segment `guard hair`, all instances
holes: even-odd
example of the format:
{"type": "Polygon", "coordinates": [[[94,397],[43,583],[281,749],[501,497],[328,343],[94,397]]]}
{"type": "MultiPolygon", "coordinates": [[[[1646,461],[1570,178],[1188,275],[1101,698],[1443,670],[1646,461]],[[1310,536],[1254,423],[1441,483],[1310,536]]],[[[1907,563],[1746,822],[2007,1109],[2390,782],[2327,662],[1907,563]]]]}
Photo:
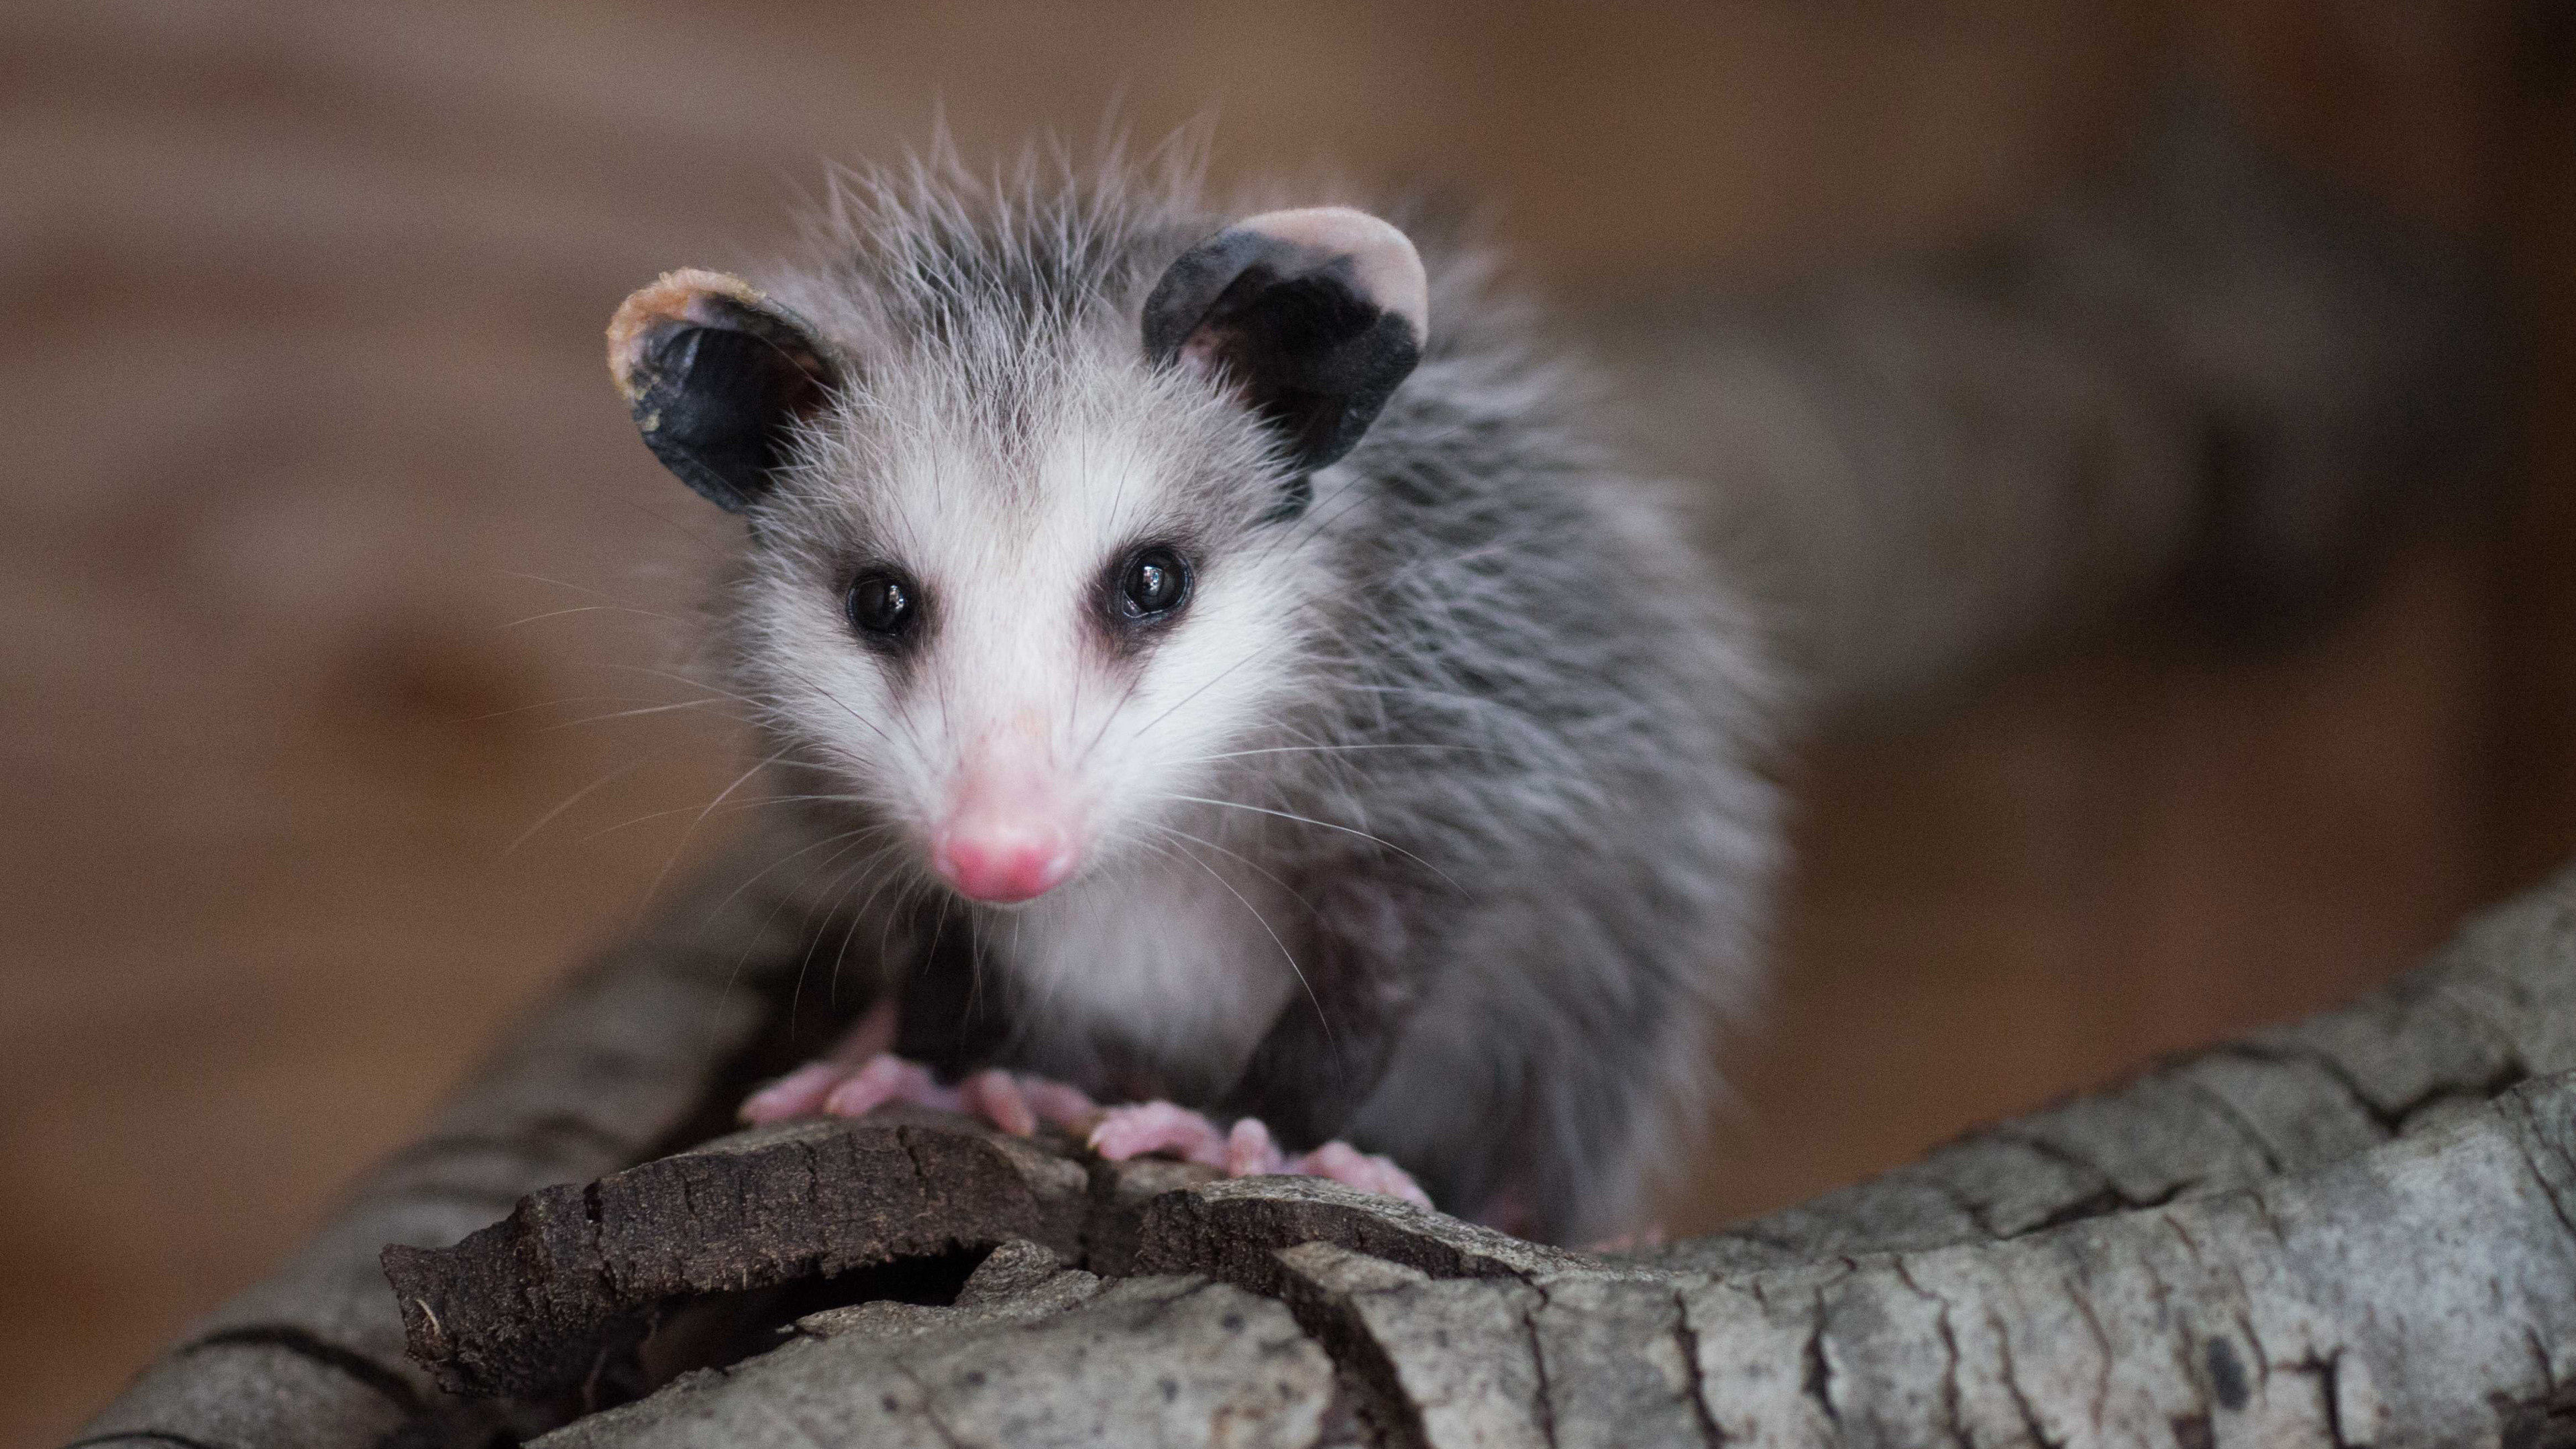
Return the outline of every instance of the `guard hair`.
{"type": "MultiPolygon", "coordinates": [[[[1342,1136],[1411,1168],[1443,1207],[1577,1241],[1633,1226],[1648,1175],[1683,1154],[1713,1088],[1714,1024],[1747,1004],[1778,828],[1765,729],[1774,699],[1758,623],[1688,548],[1665,500],[1586,434],[1587,378],[1535,348],[1533,318],[1466,227],[1418,205],[1323,190],[1211,205],[1198,146],[1184,137],[1143,153],[1036,148],[997,173],[972,173],[945,142],[896,167],[834,173],[790,260],[748,273],[764,336],[786,326],[835,368],[827,400],[771,419],[780,447],[744,498],[745,546],[714,604],[729,688],[753,704],[803,843],[779,867],[806,873],[809,908],[905,998],[907,1050],[951,1071],[995,1062],[1122,1094],[1262,1116],[1291,1139],[1342,1136]],[[1139,321],[1159,280],[1218,244],[1246,269],[1209,318],[1270,306],[1263,348],[1239,348],[1213,373],[1149,355],[1139,321]],[[1399,268],[1227,230],[1280,204],[1354,206],[1408,236],[1422,267],[1414,356],[1400,356],[1399,268]],[[1291,418],[1315,388],[1395,375],[1371,418],[1358,391],[1291,418]],[[1349,442],[1330,458],[1303,440],[1336,428],[1349,442]]],[[[1289,237],[1358,235],[1344,222],[1289,237]]]]}

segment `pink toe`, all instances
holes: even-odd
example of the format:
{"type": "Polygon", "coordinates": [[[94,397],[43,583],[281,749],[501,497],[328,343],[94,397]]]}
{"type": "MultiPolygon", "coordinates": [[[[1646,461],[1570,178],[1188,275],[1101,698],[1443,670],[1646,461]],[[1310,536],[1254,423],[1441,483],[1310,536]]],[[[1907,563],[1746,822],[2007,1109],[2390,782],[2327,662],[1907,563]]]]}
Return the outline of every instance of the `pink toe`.
{"type": "Polygon", "coordinates": [[[869,1060],[825,1097],[822,1110],[836,1116],[853,1117],[865,1115],[888,1103],[899,1100],[915,1100],[920,1092],[931,1085],[927,1070],[900,1058],[882,1054],[869,1060]]]}
{"type": "Polygon", "coordinates": [[[1019,1080],[1024,1096],[1039,1119],[1054,1127],[1086,1135],[1097,1123],[1101,1110],[1086,1093],[1070,1085],[1044,1078],[1024,1077],[1019,1080]]]}
{"type": "Polygon", "coordinates": [[[1384,1156],[1365,1154],[1339,1140],[1326,1143],[1289,1166],[1287,1170],[1318,1176],[1373,1194],[1393,1197],[1430,1209],[1430,1199],[1408,1172],[1384,1156]]]}
{"type": "Polygon", "coordinates": [[[1353,1180],[1364,1171],[1364,1158],[1344,1141],[1328,1141],[1290,1164],[1294,1171],[1356,1186],[1363,1185],[1353,1180]]]}
{"type": "Polygon", "coordinates": [[[1256,1118],[1246,1117],[1237,1121],[1229,1133],[1226,1144],[1224,1166],[1229,1176],[1237,1177],[1276,1174],[1284,1167],[1283,1157],[1265,1123],[1256,1118]]]}
{"type": "Polygon", "coordinates": [[[959,1093],[966,1110],[1008,1133],[1019,1136],[1033,1135],[1037,1125],[1035,1114],[1019,1082],[1009,1072],[993,1069],[973,1073],[961,1083],[959,1093]]]}
{"type": "Polygon", "coordinates": [[[1090,1146],[1103,1157],[1115,1161],[1156,1153],[1167,1153],[1212,1167],[1225,1165],[1225,1137],[1200,1114],[1160,1101],[1110,1109],[1091,1135],[1090,1146]]]}
{"type": "Polygon", "coordinates": [[[879,1059],[896,1063],[901,1069],[896,1078],[896,1087],[893,1100],[906,1104],[948,1112],[963,1112],[968,1109],[960,1088],[942,1086],[927,1067],[900,1058],[886,1057],[879,1059]]]}
{"type": "Polygon", "coordinates": [[[847,1073],[847,1068],[828,1062],[815,1062],[801,1067],[755,1092],[742,1103],[738,1114],[743,1121],[756,1125],[814,1113],[847,1073]]]}
{"type": "Polygon", "coordinates": [[[876,1063],[871,1062],[868,1067],[851,1074],[827,1094],[821,1105],[823,1112],[834,1116],[853,1117],[866,1115],[893,1098],[895,1084],[890,1074],[874,1070],[876,1063]]]}

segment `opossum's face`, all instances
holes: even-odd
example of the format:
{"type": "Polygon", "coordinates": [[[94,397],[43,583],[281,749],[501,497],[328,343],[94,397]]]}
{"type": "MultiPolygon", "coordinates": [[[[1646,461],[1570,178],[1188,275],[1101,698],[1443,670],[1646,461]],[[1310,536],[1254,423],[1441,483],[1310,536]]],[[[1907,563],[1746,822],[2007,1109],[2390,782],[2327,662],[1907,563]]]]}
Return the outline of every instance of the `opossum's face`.
{"type": "Polygon", "coordinates": [[[923,862],[963,896],[992,903],[1032,899],[1143,835],[1217,756],[1253,732],[1295,668],[1314,579],[1265,545],[1284,530],[1259,521],[1277,471],[1174,388],[1139,374],[1048,405],[1014,445],[900,382],[879,390],[863,414],[837,419],[807,470],[810,494],[755,508],[758,557],[739,602],[748,691],[774,703],[797,736],[907,831],[923,862]]]}
{"type": "Polygon", "coordinates": [[[849,361],[791,316],[732,279],[678,273],[631,299],[611,331],[611,360],[656,453],[698,491],[750,517],[755,556],[736,606],[746,680],[792,738],[911,839],[923,863],[963,897],[988,902],[1026,901],[1127,850],[1157,850],[1164,817],[1201,803],[1216,762],[1262,744],[1302,674],[1308,621],[1336,582],[1302,543],[1309,474],[1346,452],[1420,353],[1423,278],[1409,241],[1374,217],[1337,210],[1270,214],[1224,231],[1176,261],[1125,336],[944,337],[849,361]]]}

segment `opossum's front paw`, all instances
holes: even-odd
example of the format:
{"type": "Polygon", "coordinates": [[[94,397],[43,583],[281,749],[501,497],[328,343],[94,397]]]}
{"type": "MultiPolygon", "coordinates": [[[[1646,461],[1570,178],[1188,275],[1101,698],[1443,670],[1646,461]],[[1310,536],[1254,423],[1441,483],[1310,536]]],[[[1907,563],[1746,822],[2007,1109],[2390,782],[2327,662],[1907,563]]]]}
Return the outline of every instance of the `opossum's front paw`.
{"type": "Polygon", "coordinates": [[[947,1110],[963,1110],[961,1090],[941,1086],[926,1067],[888,1053],[877,1053],[860,1061],[822,1060],[805,1065],[750,1095],[739,1110],[744,1121],[757,1124],[811,1115],[860,1116],[893,1102],[947,1110]]]}
{"type": "Polygon", "coordinates": [[[1160,1152],[1224,1170],[1230,1176],[1309,1175],[1327,1178],[1369,1193],[1395,1197],[1429,1209],[1431,1201],[1409,1173],[1385,1156],[1366,1154],[1337,1139],[1293,1158],[1281,1152],[1266,1125],[1257,1118],[1238,1119],[1230,1130],[1220,1129],[1203,1115],[1165,1101],[1108,1108],[1090,1135],[1090,1145],[1100,1155],[1113,1161],[1160,1152]]]}
{"type": "Polygon", "coordinates": [[[1385,1155],[1366,1154],[1344,1142],[1335,1139],[1290,1162],[1282,1171],[1326,1178],[1369,1193],[1397,1198],[1427,1210],[1434,1204],[1410,1173],[1385,1155]]]}
{"type": "Polygon", "coordinates": [[[752,1094],[739,1109],[743,1121],[757,1124],[810,1115],[857,1117],[893,1103],[971,1114],[1013,1135],[1031,1135],[1042,1122],[1079,1134],[1097,1118],[1098,1110],[1085,1093],[1064,1083],[995,1069],[975,1072],[953,1087],[941,1085],[925,1066],[888,1053],[879,1053],[858,1064],[829,1060],[808,1064],[752,1094]]]}
{"type": "Polygon", "coordinates": [[[1088,1137],[1089,1146],[1103,1158],[1113,1161],[1160,1154],[1213,1167],[1227,1167],[1227,1133],[1201,1114],[1164,1100],[1111,1107],[1104,1111],[1088,1137]]]}

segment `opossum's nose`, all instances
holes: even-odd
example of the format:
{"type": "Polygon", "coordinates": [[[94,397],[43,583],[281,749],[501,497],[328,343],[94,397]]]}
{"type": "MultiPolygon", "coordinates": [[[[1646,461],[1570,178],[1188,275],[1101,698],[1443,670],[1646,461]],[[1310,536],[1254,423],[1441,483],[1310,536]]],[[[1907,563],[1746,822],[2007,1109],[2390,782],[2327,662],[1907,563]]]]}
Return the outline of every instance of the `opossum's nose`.
{"type": "Polygon", "coordinates": [[[932,829],[931,862],[936,872],[961,894],[975,900],[999,903],[1025,901],[1051,890],[1072,875],[1079,855],[1079,840],[1063,790],[1052,769],[1002,749],[970,756],[956,780],[948,812],[932,829]]]}
{"type": "Polygon", "coordinates": [[[932,866],[956,890],[973,900],[997,903],[1023,902],[1048,892],[1071,875],[1077,855],[1069,832],[1049,820],[978,815],[956,817],[933,832],[932,866]]]}

